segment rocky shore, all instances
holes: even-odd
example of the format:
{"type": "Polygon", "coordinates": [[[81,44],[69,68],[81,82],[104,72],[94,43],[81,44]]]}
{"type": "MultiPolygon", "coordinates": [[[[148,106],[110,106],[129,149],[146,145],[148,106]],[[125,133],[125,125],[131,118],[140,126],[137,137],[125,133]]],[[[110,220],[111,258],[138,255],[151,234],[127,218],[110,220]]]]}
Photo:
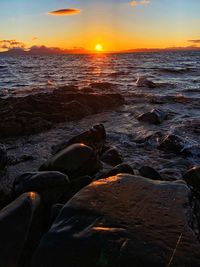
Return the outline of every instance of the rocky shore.
{"type": "MultiPolygon", "coordinates": [[[[119,151],[109,143],[106,131],[103,124],[97,124],[90,129],[63,141],[52,147],[52,154],[36,169],[18,175],[15,168],[15,176],[7,193],[1,190],[0,203],[1,208],[0,215],[0,267],[56,267],[91,267],[129,267],[158,266],[195,267],[200,266],[200,211],[200,168],[193,168],[187,171],[180,180],[167,180],[154,168],[144,165],[136,169],[125,161],[119,151]]],[[[123,103],[123,99],[117,94],[100,95],[94,94],[67,93],[56,92],[52,95],[42,96],[30,96],[22,100],[24,109],[29,101],[44,110],[49,106],[49,111],[55,109],[66,111],[66,106],[57,104],[51,107],[54,100],[61,101],[76,101],[96,112],[118,106],[123,103]],[[103,104],[99,99],[104,98],[103,104]]],[[[157,149],[166,152],[183,155],[187,155],[188,151],[184,152],[181,141],[178,137],[171,135],[163,137],[159,135],[160,143],[157,149]]],[[[3,144],[0,146],[0,156],[1,182],[9,178],[9,165],[16,165],[3,144]]],[[[147,114],[139,116],[138,120],[158,124],[168,117],[159,110],[153,110],[147,114]]],[[[16,108],[19,104],[18,100],[8,99],[4,103],[10,103],[6,108],[16,108]]],[[[30,158],[24,157],[17,160],[26,165],[30,158]]],[[[69,119],[67,111],[64,120],[69,119]]],[[[25,134],[31,129],[27,126],[25,134]]],[[[51,114],[48,113],[49,118],[51,122],[51,114]]],[[[20,169],[22,165],[18,164],[20,169]]]]}
{"type": "Polygon", "coordinates": [[[200,156],[200,145],[188,143],[178,135],[159,131],[150,131],[151,127],[158,129],[172,118],[172,114],[163,109],[160,104],[153,109],[138,109],[137,105],[131,104],[113,89],[109,83],[94,83],[87,87],[80,89],[75,86],[64,86],[48,92],[16,97],[0,98],[0,127],[0,241],[0,267],[67,267],[133,267],[157,267],[195,267],[200,266],[200,167],[192,168],[190,159],[193,155],[200,156]],[[111,143],[110,130],[115,125],[122,124],[124,117],[128,119],[126,108],[134,111],[134,119],[139,125],[147,127],[149,133],[136,138],[130,137],[131,142],[128,142],[115,132],[111,143]],[[169,167],[163,172],[158,171],[156,164],[147,164],[141,159],[149,153],[169,167]],[[120,141],[123,146],[120,150],[116,144],[120,141]],[[80,130],[72,129],[76,122],[80,130]],[[95,124],[92,128],[86,129],[91,122],[95,124]],[[105,128],[104,123],[109,127],[109,134],[105,128]],[[178,163],[182,168],[178,175],[178,163]],[[136,112],[133,108],[140,110],[140,113],[136,112]],[[84,127],[80,127],[83,120],[84,127]]]}

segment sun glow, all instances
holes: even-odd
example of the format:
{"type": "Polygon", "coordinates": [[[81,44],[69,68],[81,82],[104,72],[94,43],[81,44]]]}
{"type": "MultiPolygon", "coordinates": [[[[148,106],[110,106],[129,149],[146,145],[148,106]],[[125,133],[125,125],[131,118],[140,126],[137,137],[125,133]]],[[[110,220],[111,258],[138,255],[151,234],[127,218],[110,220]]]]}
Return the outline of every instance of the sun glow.
{"type": "Polygon", "coordinates": [[[102,52],[103,50],[103,48],[101,44],[97,44],[95,47],[95,50],[98,52],[102,52]]]}

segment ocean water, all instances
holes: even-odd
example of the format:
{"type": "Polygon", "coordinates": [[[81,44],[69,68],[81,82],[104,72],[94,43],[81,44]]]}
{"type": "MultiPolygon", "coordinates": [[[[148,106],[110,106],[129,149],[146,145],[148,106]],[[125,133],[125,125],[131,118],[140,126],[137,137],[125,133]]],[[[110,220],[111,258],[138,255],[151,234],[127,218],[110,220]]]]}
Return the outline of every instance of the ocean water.
{"type": "Polygon", "coordinates": [[[42,56],[0,56],[0,95],[4,97],[11,95],[31,94],[40,91],[48,91],[58,86],[71,84],[76,85],[81,89],[95,82],[101,83],[106,82],[111,85],[112,91],[120,93],[126,98],[126,104],[118,110],[82,120],[79,124],[71,122],[68,130],[76,128],[75,130],[85,129],[95,123],[101,122],[105,124],[108,134],[109,141],[120,150],[124,157],[126,162],[137,168],[142,165],[149,165],[156,168],[166,176],[180,178],[185,170],[195,165],[200,165],[200,148],[198,147],[200,143],[200,52],[182,52],[142,53],[122,54],[98,55],[76,55],[42,56]],[[186,147],[191,147],[192,154],[188,157],[171,155],[157,149],[160,135],[176,134],[183,139],[186,147]],[[151,125],[137,121],[137,116],[142,113],[149,111],[154,108],[161,109],[168,114],[168,119],[160,125],[151,125]],[[138,86],[136,81],[139,79],[145,81],[152,81],[155,85],[152,89],[147,86],[138,86]],[[148,136],[151,136],[145,144],[137,141],[148,136]]]}

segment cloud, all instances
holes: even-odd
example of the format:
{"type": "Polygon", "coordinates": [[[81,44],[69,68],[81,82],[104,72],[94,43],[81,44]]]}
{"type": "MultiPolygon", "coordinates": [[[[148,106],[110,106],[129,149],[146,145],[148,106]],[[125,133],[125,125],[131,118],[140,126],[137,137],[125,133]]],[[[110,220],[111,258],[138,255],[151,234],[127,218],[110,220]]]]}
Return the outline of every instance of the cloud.
{"type": "Polygon", "coordinates": [[[144,5],[142,6],[150,4],[150,0],[134,0],[130,2],[130,5],[133,6],[139,6],[144,5]]]}
{"type": "Polygon", "coordinates": [[[194,39],[192,40],[188,40],[188,42],[190,42],[194,44],[200,44],[200,39],[194,39]]]}
{"type": "Polygon", "coordinates": [[[0,40],[0,48],[3,49],[9,49],[16,48],[20,48],[24,49],[25,48],[25,44],[22,42],[14,40],[0,40]]]}
{"type": "Polygon", "coordinates": [[[63,9],[52,11],[48,13],[49,15],[62,16],[75,15],[80,13],[81,11],[81,10],[73,8],[69,9],[63,9]]]}

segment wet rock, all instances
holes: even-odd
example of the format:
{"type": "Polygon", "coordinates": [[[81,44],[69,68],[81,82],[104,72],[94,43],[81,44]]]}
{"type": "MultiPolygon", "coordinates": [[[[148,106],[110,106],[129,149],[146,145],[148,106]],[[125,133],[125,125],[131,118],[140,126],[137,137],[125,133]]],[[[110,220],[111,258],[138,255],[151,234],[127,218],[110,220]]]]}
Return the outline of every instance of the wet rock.
{"type": "Polygon", "coordinates": [[[100,176],[100,178],[105,178],[113,176],[121,173],[134,174],[134,172],[131,166],[125,163],[122,163],[116,166],[106,173],[100,176]]]}
{"type": "Polygon", "coordinates": [[[171,134],[169,134],[162,140],[158,147],[158,149],[163,150],[167,152],[171,152],[176,154],[180,154],[183,153],[184,145],[184,144],[183,140],[179,137],[175,135],[171,134]]]}
{"type": "Polygon", "coordinates": [[[110,165],[115,166],[123,162],[122,156],[121,156],[116,148],[110,148],[109,150],[105,151],[101,157],[101,160],[106,163],[110,165]]]}
{"type": "Polygon", "coordinates": [[[139,170],[139,172],[141,176],[155,180],[162,180],[162,178],[160,174],[153,168],[148,166],[142,166],[139,170]]]}
{"type": "Polygon", "coordinates": [[[30,193],[26,193],[22,195],[13,202],[0,211],[0,252],[0,266],[5,267],[29,266],[30,261],[31,257],[30,252],[32,252],[36,245],[35,239],[37,235],[37,230],[40,229],[36,227],[36,232],[34,229],[34,224],[36,225],[36,221],[40,204],[40,198],[38,194],[32,192],[30,193]],[[32,237],[34,233],[35,237],[32,237]]]}
{"type": "Polygon", "coordinates": [[[68,91],[67,88],[54,90],[49,93],[40,93],[18,98],[10,97],[6,99],[1,99],[0,108],[1,117],[0,126],[1,131],[0,134],[0,138],[6,138],[12,136],[24,135],[44,131],[49,129],[57,123],[67,121],[78,120],[88,115],[119,107],[119,106],[124,104],[124,99],[120,94],[110,93],[81,93],[77,90],[70,90],[70,86],[68,91]],[[15,111],[13,116],[13,110],[15,111]]]}
{"type": "Polygon", "coordinates": [[[94,89],[93,89],[90,87],[85,87],[80,90],[80,91],[84,93],[94,93],[95,92],[94,89]]]}
{"type": "Polygon", "coordinates": [[[54,223],[53,222],[56,218],[61,210],[63,208],[64,204],[57,203],[53,205],[52,204],[50,218],[50,223],[54,223]]]}
{"type": "Polygon", "coordinates": [[[113,267],[120,266],[131,267],[152,266],[163,267],[168,265],[176,267],[185,266],[189,266],[196,267],[200,265],[200,244],[192,226],[196,225],[196,219],[191,208],[190,197],[191,193],[189,189],[185,184],[168,182],[155,181],[140,177],[129,175],[119,175],[94,182],[82,190],[77,194],[63,208],[49,231],[43,237],[33,259],[33,267],[48,266],[54,267],[55,266],[63,267],[68,266],[89,267],[106,266],[113,267]]]}
{"type": "Polygon", "coordinates": [[[200,167],[194,167],[189,170],[183,175],[183,179],[187,182],[188,185],[192,186],[195,190],[200,191],[200,167]]]}
{"type": "Polygon", "coordinates": [[[138,120],[141,121],[153,124],[159,124],[163,122],[166,118],[166,113],[159,109],[153,109],[152,111],[145,113],[144,113],[137,117],[138,120]]]}
{"type": "Polygon", "coordinates": [[[77,177],[87,175],[91,175],[95,173],[100,167],[100,164],[96,157],[96,156],[92,148],[83,144],[74,144],[69,146],[65,149],[61,151],[56,154],[40,167],[40,171],[59,171],[67,174],[71,180],[72,179],[77,178],[77,177]]]}
{"type": "Polygon", "coordinates": [[[87,175],[85,176],[79,177],[71,182],[71,188],[74,194],[80,190],[84,187],[88,185],[93,181],[91,177],[87,175]]]}
{"type": "Polygon", "coordinates": [[[63,149],[73,144],[80,143],[87,145],[93,148],[96,153],[101,153],[102,150],[104,146],[106,139],[106,132],[103,124],[97,124],[99,125],[95,125],[90,129],[76,136],[71,138],[67,143],[63,143],[59,145],[53,149],[53,154],[54,154],[63,149]]]}
{"type": "Polygon", "coordinates": [[[5,146],[0,144],[0,171],[5,169],[7,164],[8,160],[7,152],[5,146]]]}
{"type": "Polygon", "coordinates": [[[90,86],[91,88],[103,90],[109,90],[113,89],[114,85],[114,84],[107,82],[93,82],[95,83],[91,83],[90,86]]]}
{"type": "Polygon", "coordinates": [[[70,183],[68,178],[65,174],[58,172],[54,171],[48,172],[43,171],[45,172],[32,172],[26,173],[16,178],[14,182],[13,189],[15,195],[18,196],[23,193],[31,191],[34,191],[40,193],[45,203],[54,203],[58,202],[63,193],[69,190],[70,185],[68,184],[70,183]]]}
{"type": "Polygon", "coordinates": [[[141,87],[155,88],[156,86],[156,84],[145,77],[139,77],[136,82],[136,86],[141,87]]]}

